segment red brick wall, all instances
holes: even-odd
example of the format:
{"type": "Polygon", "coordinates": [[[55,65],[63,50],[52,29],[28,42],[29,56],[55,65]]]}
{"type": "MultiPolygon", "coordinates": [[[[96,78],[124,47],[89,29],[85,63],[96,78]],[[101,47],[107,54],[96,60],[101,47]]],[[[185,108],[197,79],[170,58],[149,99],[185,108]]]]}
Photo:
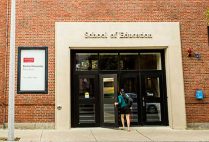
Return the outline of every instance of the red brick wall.
{"type": "Polygon", "coordinates": [[[6,86],[5,69],[6,46],[7,48],[6,39],[6,24],[7,8],[7,1],[5,0],[1,0],[0,3],[0,124],[4,123],[3,122],[4,114],[4,110],[5,94],[5,84],[6,86]]]}
{"type": "Polygon", "coordinates": [[[84,22],[88,21],[91,22],[101,22],[99,21],[108,22],[156,22],[180,22],[182,45],[183,69],[184,74],[187,122],[209,122],[209,110],[209,101],[208,97],[209,93],[209,51],[207,29],[207,22],[204,14],[209,6],[209,1],[203,0],[184,1],[174,0],[170,1],[160,0],[155,1],[151,0],[123,0],[119,1],[109,0],[85,0],[79,1],[57,0],[28,0],[26,1],[17,1],[17,25],[16,46],[47,46],[49,51],[49,84],[49,93],[43,95],[25,94],[27,95],[18,94],[16,97],[16,122],[54,122],[54,110],[55,80],[54,76],[55,60],[55,22],[69,22],[73,21],[84,22]],[[194,94],[196,88],[202,88],[207,97],[201,101],[195,99],[194,94]],[[200,61],[192,57],[191,58],[187,57],[187,49],[192,47],[193,51],[202,53],[200,61]]]}

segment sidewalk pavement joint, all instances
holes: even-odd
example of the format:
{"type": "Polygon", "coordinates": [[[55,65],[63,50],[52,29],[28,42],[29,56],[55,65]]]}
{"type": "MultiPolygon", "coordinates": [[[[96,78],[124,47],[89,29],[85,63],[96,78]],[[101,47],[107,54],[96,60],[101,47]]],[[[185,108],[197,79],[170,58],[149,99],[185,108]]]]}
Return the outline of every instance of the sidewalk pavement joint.
{"type": "Polygon", "coordinates": [[[136,132],[140,134],[145,137],[151,141],[155,141],[153,140],[139,131],[136,129],[136,132]]]}
{"type": "Polygon", "coordinates": [[[98,142],[96,138],[91,129],[90,130],[90,131],[95,140],[95,142],[98,142]]]}
{"type": "Polygon", "coordinates": [[[42,130],[40,138],[40,142],[42,141],[43,131],[44,130],[42,130]]]}

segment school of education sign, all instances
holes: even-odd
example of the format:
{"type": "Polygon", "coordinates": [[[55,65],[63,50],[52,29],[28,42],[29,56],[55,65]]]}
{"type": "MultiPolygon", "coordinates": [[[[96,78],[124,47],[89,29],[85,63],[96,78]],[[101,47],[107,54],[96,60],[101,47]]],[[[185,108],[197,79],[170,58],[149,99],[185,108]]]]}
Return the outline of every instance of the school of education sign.
{"type": "Polygon", "coordinates": [[[84,37],[87,39],[108,39],[106,38],[113,39],[137,39],[148,38],[152,38],[152,34],[148,33],[134,33],[124,32],[120,32],[106,33],[108,32],[101,33],[89,32],[85,32],[84,37]]]}

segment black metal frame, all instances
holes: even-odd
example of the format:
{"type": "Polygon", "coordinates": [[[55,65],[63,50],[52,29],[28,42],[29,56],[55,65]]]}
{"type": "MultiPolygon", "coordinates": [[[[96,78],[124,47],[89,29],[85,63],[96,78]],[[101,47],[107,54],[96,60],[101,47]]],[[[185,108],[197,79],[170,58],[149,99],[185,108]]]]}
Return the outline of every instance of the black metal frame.
{"type": "MultiPolygon", "coordinates": [[[[145,113],[141,110],[143,110],[142,103],[142,97],[138,98],[138,110],[140,110],[138,113],[138,124],[132,124],[135,125],[168,125],[168,118],[167,99],[166,86],[165,69],[165,65],[164,50],[116,50],[118,51],[112,50],[71,50],[71,69],[72,85],[72,93],[70,94],[75,94],[76,87],[75,82],[76,79],[75,76],[81,74],[79,75],[86,74],[93,74],[98,75],[98,79],[100,74],[116,74],[118,79],[118,82],[120,82],[123,74],[129,74],[133,73],[137,74],[138,86],[138,87],[142,87],[142,83],[141,80],[142,76],[147,74],[154,73],[160,74],[161,77],[162,75],[162,82],[160,90],[162,91],[164,97],[162,102],[164,105],[163,104],[162,117],[162,122],[158,122],[148,123],[144,121],[144,117],[145,113]],[[162,68],[161,70],[157,70],[153,71],[149,70],[127,70],[129,71],[124,70],[120,70],[119,67],[118,68],[118,70],[112,70],[108,71],[104,70],[100,70],[98,66],[98,70],[94,71],[76,71],[75,68],[75,62],[76,64],[75,57],[75,53],[130,53],[130,52],[143,53],[153,53],[153,52],[161,54],[162,68]]],[[[72,95],[71,98],[72,114],[71,119],[72,117],[72,126],[75,127],[84,127],[80,125],[77,125],[74,121],[80,117],[75,115],[76,107],[75,102],[76,104],[76,96],[72,95]]],[[[138,92],[140,96],[142,96],[142,92],[140,88],[139,92],[138,92]]],[[[119,54],[118,54],[119,58],[118,59],[118,66],[119,66],[120,57],[119,54]]],[[[119,89],[121,85],[121,84],[122,83],[119,83],[119,89]]],[[[99,113],[95,115],[99,115],[101,117],[100,113],[99,113]]],[[[99,124],[96,126],[100,126],[103,124],[99,124]]],[[[98,55],[98,61],[99,59],[99,54],[98,55]]],[[[101,121],[101,118],[99,120],[101,121]]]]}
{"type": "Polygon", "coordinates": [[[164,71],[143,71],[145,72],[140,72],[141,80],[142,81],[146,77],[159,77],[160,85],[160,91],[161,97],[159,98],[152,98],[146,97],[144,93],[146,92],[145,87],[143,83],[141,82],[141,97],[143,97],[146,99],[143,101],[148,102],[157,102],[161,104],[161,121],[153,122],[146,122],[146,108],[141,105],[141,109],[142,119],[143,120],[142,124],[145,125],[168,125],[168,121],[167,102],[166,87],[165,80],[165,76],[163,72],[164,71]]]}
{"type": "MultiPolygon", "coordinates": [[[[115,114],[115,122],[114,124],[110,123],[104,123],[104,115],[103,111],[104,113],[103,103],[104,105],[103,101],[104,103],[104,98],[100,96],[100,110],[99,108],[100,114],[100,122],[101,126],[106,127],[118,127],[118,107],[116,107],[114,108],[115,114]]],[[[101,84],[103,83],[102,80],[104,77],[113,77],[116,81],[117,79],[117,74],[101,74],[99,75],[100,81],[99,79],[100,88],[99,86],[100,90],[100,94],[103,94],[102,89],[103,86],[101,84]]],[[[117,99],[118,87],[116,82],[114,82],[114,93],[115,91],[114,98],[115,96],[114,100],[116,103],[117,99]]],[[[114,105],[114,102],[113,103],[114,105]]]]}
{"type": "MultiPolygon", "coordinates": [[[[94,100],[93,98],[85,99],[80,99],[79,97],[72,95],[73,97],[71,102],[73,101],[74,106],[73,109],[74,111],[72,113],[73,115],[72,116],[74,121],[72,122],[74,122],[72,126],[75,127],[92,127],[99,126],[100,121],[100,117],[96,114],[95,115],[95,121],[97,122],[90,124],[85,124],[87,123],[79,124],[79,105],[80,103],[87,104],[91,104],[95,103],[96,106],[99,106],[100,102],[99,97],[95,95],[95,96],[94,100]],[[74,118],[73,116],[74,114],[74,118]]],[[[85,74],[85,73],[81,75],[79,74],[75,75],[74,78],[75,76],[74,84],[77,85],[78,83],[79,78],[81,77],[94,78],[94,84],[98,83],[98,78],[96,74],[87,74],[89,73],[85,74]]],[[[98,94],[98,90],[95,85],[94,95],[95,94],[98,94]]],[[[78,86],[77,88],[73,88],[76,89],[74,94],[76,95],[79,90],[78,86]]],[[[99,112],[99,107],[95,107],[95,112],[99,112]]]]}
{"type": "Polygon", "coordinates": [[[48,47],[19,47],[18,50],[18,64],[17,75],[18,73],[17,80],[17,93],[20,94],[47,94],[48,92],[48,47]],[[44,50],[45,52],[45,89],[43,90],[31,90],[23,91],[25,90],[20,90],[20,85],[21,79],[20,81],[21,75],[21,51],[23,50],[44,50]]]}

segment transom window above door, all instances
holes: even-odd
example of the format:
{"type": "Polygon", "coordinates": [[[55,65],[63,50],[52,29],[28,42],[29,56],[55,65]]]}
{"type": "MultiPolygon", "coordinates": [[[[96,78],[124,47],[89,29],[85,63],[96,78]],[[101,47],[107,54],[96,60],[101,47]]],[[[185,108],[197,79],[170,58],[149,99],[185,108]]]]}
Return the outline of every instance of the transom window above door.
{"type": "Polygon", "coordinates": [[[82,71],[93,70],[97,70],[98,68],[98,53],[76,53],[76,71],[82,71]]]}
{"type": "Polygon", "coordinates": [[[76,71],[99,71],[97,70],[106,71],[114,71],[119,70],[124,71],[131,70],[135,71],[150,70],[162,70],[162,53],[158,51],[154,52],[144,52],[140,51],[126,52],[118,52],[120,51],[114,52],[95,52],[95,51],[91,53],[76,53],[75,70],[76,71]]]}

